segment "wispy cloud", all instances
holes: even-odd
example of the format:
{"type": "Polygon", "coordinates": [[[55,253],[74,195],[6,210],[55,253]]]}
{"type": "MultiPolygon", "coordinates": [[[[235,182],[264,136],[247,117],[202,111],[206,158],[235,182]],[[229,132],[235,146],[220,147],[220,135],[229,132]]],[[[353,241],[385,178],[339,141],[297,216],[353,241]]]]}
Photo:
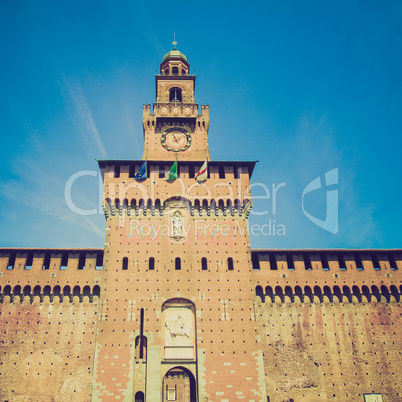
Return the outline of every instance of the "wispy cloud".
{"type": "Polygon", "coordinates": [[[59,81],[59,85],[62,95],[67,103],[73,107],[73,123],[80,129],[80,133],[86,145],[85,150],[89,157],[100,156],[104,159],[108,159],[107,153],[103,145],[99,131],[94,121],[90,107],[88,105],[82,89],[80,83],[74,79],[68,78],[62,75],[59,81]]]}
{"type": "MultiPolygon", "coordinates": [[[[325,244],[330,244],[334,247],[353,247],[365,244],[368,248],[380,243],[382,235],[378,229],[378,224],[375,217],[378,206],[365,202],[364,192],[360,187],[359,182],[364,174],[351,156],[353,152],[345,147],[346,141],[339,136],[336,129],[326,115],[316,116],[313,112],[306,116],[301,117],[295,128],[295,133],[274,157],[269,168],[271,173],[275,170],[275,179],[286,183],[286,187],[280,190],[277,201],[278,213],[275,217],[271,215],[261,219],[262,224],[266,222],[269,217],[276,219],[276,223],[282,223],[286,225],[287,233],[285,237],[269,237],[269,244],[273,247],[325,247],[325,244]],[[319,177],[325,185],[324,173],[339,167],[339,183],[337,187],[339,194],[339,232],[335,235],[327,233],[307,219],[302,210],[302,191],[313,180],[319,177]]],[[[311,213],[323,219],[326,211],[326,190],[324,186],[322,189],[311,194],[308,208],[312,208],[311,213]]],[[[266,247],[267,238],[255,238],[258,247],[266,247]]],[[[268,200],[264,205],[272,206],[268,200]]],[[[259,207],[258,200],[254,206],[259,207]]]]}

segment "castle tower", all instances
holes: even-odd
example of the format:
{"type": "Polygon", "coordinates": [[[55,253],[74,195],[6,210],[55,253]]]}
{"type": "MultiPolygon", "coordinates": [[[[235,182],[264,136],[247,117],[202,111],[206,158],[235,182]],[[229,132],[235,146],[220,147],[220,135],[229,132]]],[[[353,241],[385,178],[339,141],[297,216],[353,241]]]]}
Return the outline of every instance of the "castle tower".
{"type": "Polygon", "coordinates": [[[144,105],[143,116],[144,142],[145,142],[143,160],[174,160],[176,156],[181,160],[196,161],[210,159],[208,145],[209,111],[208,106],[202,105],[202,114],[199,114],[198,104],[194,101],[195,83],[195,76],[189,74],[190,66],[185,56],[175,48],[166,54],[160,66],[160,75],[156,75],[156,103],[154,103],[152,114],[150,105],[144,105]]]}
{"type": "Polygon", "coordinates": [[[102,295],[103,302],[98,331],[93,398],[104,401],[119,395],[122,399],[155,401],[176,400],[182,401],[235,400],[240,396],[247,400],[263,400],[264,385],[262,355],[255,330],[254,291],[251,285],[252,264],[247,219],[251,207],[250,179],[255,163],[211,161],[208,146],[209,106],[201,107],[201,115],[194,97],[195,77],[190,75],[186,57],[174,47],[164,58],[160,66],[160,75],[156,75],[156,101],[153,106],[144,105],[143,121],[145,145],[142,161],[100,161],[99,165],[104,174],[103,203],[107,220],[102,295]],[[199,183],[194,178],[207,159],[209,163],[207,179],[199,183]],[[174,163],[177,167],[177,177],[167,181],[164,177],[174,163]],[[137,175],[146,166],[146,174],[137,175]]]}

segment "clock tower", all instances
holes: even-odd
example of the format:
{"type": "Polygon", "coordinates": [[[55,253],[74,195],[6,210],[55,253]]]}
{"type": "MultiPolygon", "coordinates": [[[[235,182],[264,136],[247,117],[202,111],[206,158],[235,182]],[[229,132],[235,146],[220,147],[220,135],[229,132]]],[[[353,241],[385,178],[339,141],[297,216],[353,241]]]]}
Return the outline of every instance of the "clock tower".
{"type": "Polygon", "coordinates": [[[98,161],[104,176],[103,204],[107,221],[106,229],[101,312],[99,320],[95,360],[93,398],[98,401],[114,399],[159,401],[174,400],[185,402],[216,400],[266,400],[261,347],[255,328],[255,293],[252,284],[253,273],[247,220],[251,207],[250,179],[256,162],[236,161],[211,161],[208,145],[209,113],[208,105],[200,108],[194,99],[195,76],[189,75],[189,64],[185,56],[174,47],[163,59],[156,80],[156,103],[143,106],[144,149],[143,159],[135,161],[98,161]],[[175,175],[165,175],[175,167],[175,175]],[[203,176],[196,177],[201,170],[205,171],[203,176]]]}
{"type": "Polygon", "coordinates": [[[143,119],[144,139],[145,143],[143,156],[143,160],[180,160],[197,161],[210,159],[208,146],[209,110],[207,105],[202,105],[200,115],[198,105],[194,100],[195,86],[195,76],[189,74],[190,66],[185,55],[176,49],[174,41],[174,48],[165,55],[160,66],[160,74],[156,76],[156,101],[153,106],[153,114],[150,105],[144,105],[143,112],[143,119]]]}

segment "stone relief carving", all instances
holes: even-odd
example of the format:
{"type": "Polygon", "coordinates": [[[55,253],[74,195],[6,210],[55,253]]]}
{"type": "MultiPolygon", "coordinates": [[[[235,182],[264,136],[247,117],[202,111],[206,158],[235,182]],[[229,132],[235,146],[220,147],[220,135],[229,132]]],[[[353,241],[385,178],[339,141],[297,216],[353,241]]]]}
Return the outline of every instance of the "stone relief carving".
{"type": "Polygon", "coordinates": [[[169,320],[165,321],[166,330],[167,328],[165,341],[167,346],[178,346],[176,345],[185,346],[190,346],[193,344],[192,335],[192,323],[185,319],[181,313],[178,313],[176,320],[169,320]]]}

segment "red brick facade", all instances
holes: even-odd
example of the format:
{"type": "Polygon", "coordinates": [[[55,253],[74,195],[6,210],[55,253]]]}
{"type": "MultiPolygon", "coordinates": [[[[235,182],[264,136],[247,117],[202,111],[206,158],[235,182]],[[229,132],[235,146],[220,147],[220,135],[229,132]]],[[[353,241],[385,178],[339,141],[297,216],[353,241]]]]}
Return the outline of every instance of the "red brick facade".
{"type": "Polygon", "coordinates": [[[188,75],[189,65],[184,55],[174,49],[165,56],[156,79],[156,104],[144,106],[143,120],[145,145],[143,159],[147,161],[147,179],[134,179],[144,161],[99,161],[104,181],[103,204],[107,221],[104,249],[80,249],[72,250],[0,249],[0,321],[0,399],[42,401],[168,401],[273,401],[364,400],[364,394],[381,393],[384,401],[402,400],[400,384],[402,343],[398,330],[401,324],[402,250],[251,250],[247,222],[251,208],[250,179],[256,162],[211,161],[208,146],[209,106],[199,108],[194,99],[195,77],[188,75]],[[200,184],[194,178],[206,159],[208,163],[208,179],[200,184]],[[163,179],[176,160],[179,176],[170,182],[163,179]]]}

